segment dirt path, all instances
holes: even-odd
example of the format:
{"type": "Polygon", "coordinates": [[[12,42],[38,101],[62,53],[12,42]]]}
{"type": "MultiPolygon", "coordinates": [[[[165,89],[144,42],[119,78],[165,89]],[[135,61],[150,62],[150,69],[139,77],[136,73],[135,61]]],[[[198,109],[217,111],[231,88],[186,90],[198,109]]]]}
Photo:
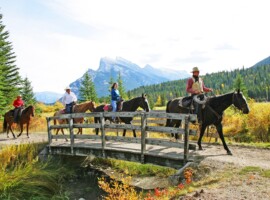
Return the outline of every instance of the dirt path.
{"type": "Polygon", "coordinates": [[[254,171],[242,174],[238,174],[241,170],[247,167],[259,167],[263,170],[270,170],[270,149],[260,149],[251,147],[229,146],[234,156],[227,155],[222,145],[204,144],[204,151],[196,151],[191,154],[197,159],[199,166],[210,168],[208,178],[210,177],[214,179],[219,176],[223,177],[216,183],[204,186],[192,193],[180,198],[182,200],[229,200],[233,199],[240,200],[270,200],[270,178],[264,177],[258,172],[254,171]],[[228,173],[232,174],[229,176],[223,175],[228,173]]]}

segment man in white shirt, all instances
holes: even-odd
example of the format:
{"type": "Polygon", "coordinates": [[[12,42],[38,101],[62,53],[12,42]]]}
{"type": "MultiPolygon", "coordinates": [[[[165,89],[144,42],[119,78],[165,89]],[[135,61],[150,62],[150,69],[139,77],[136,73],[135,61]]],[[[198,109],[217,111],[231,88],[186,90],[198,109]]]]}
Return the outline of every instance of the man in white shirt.
{"type": "Polygon", "coordinates": [[[65,112],[68,113],[72,113],[72,108],[74,104],[75,106],[77,99],[76,95],[72,92],[71,93],[71,89],[70,87],[66,87],[65,89],[66,91],[62,99],[62,102],[65,107],[65,112]]]}

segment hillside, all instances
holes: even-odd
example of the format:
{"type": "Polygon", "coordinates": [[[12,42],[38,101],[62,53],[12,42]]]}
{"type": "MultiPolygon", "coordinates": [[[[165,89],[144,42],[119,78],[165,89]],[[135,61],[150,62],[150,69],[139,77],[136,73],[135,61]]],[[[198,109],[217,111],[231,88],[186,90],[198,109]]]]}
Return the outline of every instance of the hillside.
{"type": "MultiPolygon", "coordinates": [[[[223,94],[234,90],[233,85],[237,75],[240,74],[248,91],[248,96],[258,101],[270,101],[270,63],[265,65],[257,63],[254,67],[238,69],[231,71],[223,71],[206,75],[202,77],[206,86],[214,89],[214,95],[223,94]]],[[[131,96],[137,96],[144,92],[148,94],[149,98],[155,100],[160,97],[163,103],[170,99],[181,96],[186,96],[187,94],[185,89],[187,79],[181,79],[183,80],[170,81],[162,83],[149,86],[145,86],[134,89],[130,91],[131,96]]],[[[269,58],[268,61],[263,63],[268,63],[270,60],[269,58]]]]}

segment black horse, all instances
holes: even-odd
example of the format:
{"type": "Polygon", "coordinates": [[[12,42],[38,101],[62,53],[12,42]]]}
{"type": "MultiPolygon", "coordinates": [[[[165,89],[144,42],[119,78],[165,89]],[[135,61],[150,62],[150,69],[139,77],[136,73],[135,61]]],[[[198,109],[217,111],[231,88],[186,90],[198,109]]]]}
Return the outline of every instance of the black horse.
{"type": "MultiPolygon", "coordinates": [[[[223,113],[229,106],[233,104],[237,108],[245,114],[249,114],[249,108],[246,99],[240,90],[219,96],[209,97],[206,102],[205,107],[202,112],[202,123],[200,127],[200,135],[198,141],[199,150],[202,150],[201,141],[205,131],[206,127],[212,124],[214,124],[216,128],[220,138],[222,141],[224,148],[227,152],[228,155],[233,155],[226,144],[223,134],[222,125],[222,119],[223,113]]],[[[168,101],[166,109],[166,112],[171,113],[190,113],[190,108],[179,107],[179,102],[180,98],[179,98],[168,101]]],[[[179,127],[181,124],[181,120],[167,120],[166,126],[171,127],[179,127]]]]}
{"type": "MultiPolygon", "coordinates": [[[[142,94],[142,96],[134,98],[130,100],[126,101],[123,102],[122,107],[122,111],[133,112],[137,110],[140,107],[147,112],[151,111],[150,110],[150,109],[146,94],[142,94]]],[[[131,121],[134,119],[131,117],[120,117],[120,121],[125,123],[126,124],[131,124],[131,121]]],[[[104,112],[104,106],[105,106],[104,104],[97,107],[96,106],[95,112],[104,112]]],[[[95,117],[94,119],[95,123],[100,123],[100,119],[99,117],[95,117]]],[[[99,128],[96,128],[96,134],[97,136],[99,132],[99,128]]],[[[136,133],[134,129],[133,130],[133,136],[136,137],[136,133]]],[[[109,117],[107,118],[106,116],[105,120],[110,120],[111,122],[111,118],[109,117]]],[[[123,134],[124,137],[126,133],[126,129],[124,129],[123,134]]]]}

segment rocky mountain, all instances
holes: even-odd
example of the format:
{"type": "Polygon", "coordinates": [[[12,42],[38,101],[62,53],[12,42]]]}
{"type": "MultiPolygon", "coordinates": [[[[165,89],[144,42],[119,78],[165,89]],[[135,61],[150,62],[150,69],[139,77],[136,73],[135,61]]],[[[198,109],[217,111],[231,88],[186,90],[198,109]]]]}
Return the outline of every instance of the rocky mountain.
{"type": "MultiPolygon", "coordinates": [[[[106,57],[100,60],[99,68],[96,70],[89,69],[87,73],[92,76],[92,79],[95,85],[96,90],[99,97],[105,96],[109,96],[109,85],[110,77],[113,77],[114,80],[117,80],[118,75],[120,71],[120,73],[126,90],[130,90],[138,87],[143,86],[164,82],[172,80],[187,78],[190,74],[183,70],[162,69],[158,69],[151,66],[147,65],[143,68],[125,59],[118,57],[115,59],[106,58],[106,57]]],[[[79,90],[83,75],[82,77],[70,84],[70,86],[75,94],[79,96],[79,90]]]]}
{"type": "Polygon", "coordinates": [[[54,92],[45,91],[43,92],[35,92],[35,94],[34,94],[37,101],[40,102],[47,104],[52,104],[56,102],[57,100],[61,98],[63,94],[56,93],[54,92]]]}

